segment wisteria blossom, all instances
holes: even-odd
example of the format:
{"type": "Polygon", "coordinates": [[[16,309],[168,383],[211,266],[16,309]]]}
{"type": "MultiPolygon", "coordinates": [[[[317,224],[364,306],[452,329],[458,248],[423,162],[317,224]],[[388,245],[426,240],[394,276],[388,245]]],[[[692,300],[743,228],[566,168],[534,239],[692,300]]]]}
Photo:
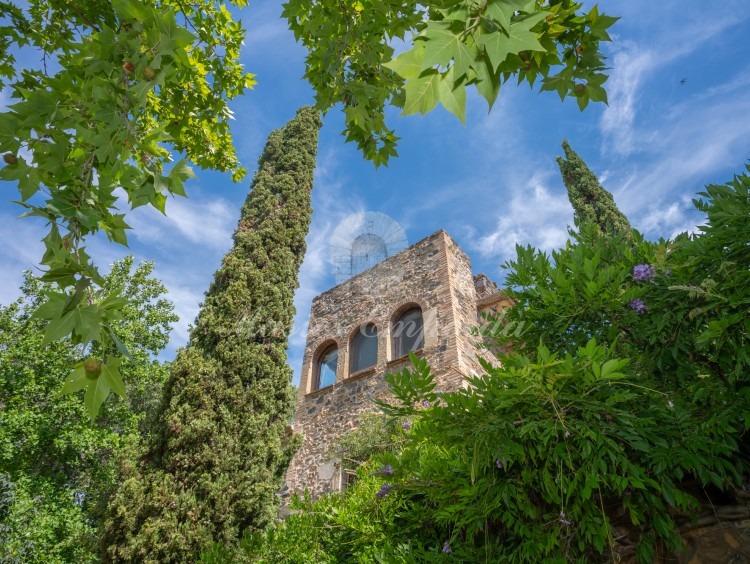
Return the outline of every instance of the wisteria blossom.
{"type": "Polygon", "coordinates": [[[634,281],[647,281],[652,279],[656,277],[655,269],[652,265],[646,264],[642,264],[640,265],[636,265],[633,270],[633,277],[634,281]]]}
{"type": "Polygon", "coordinates": [[[637,298],[632,300],[628,304],[628,306],[638,313],[645,313],[649,309],[641,298],[637,298]]]}

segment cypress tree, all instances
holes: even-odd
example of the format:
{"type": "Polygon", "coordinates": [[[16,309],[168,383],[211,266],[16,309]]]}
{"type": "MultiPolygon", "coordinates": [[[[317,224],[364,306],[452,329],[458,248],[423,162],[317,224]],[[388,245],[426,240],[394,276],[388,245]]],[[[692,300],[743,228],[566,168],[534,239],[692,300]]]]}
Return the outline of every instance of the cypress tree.
{"type": "Polygon", "coordinates": [[[136,462],[123,463],[123,483],[110,505],[103,546],[106,561],[173,562],[197,561],[201,551],[218,542],[232,544],[247,530],[261,530],[277,515],[277,496],[289,461],[298,444],[285,434],[293,410],[292,372],[287,363],[286,350],[294,315],[293,296],[298,284],[298,273],[306,248],[305,239],[311,219],[311,193],[320,117],[311,107],[299,109],[295,118],[269,136],[234,236],[234,247],[225,257],[209,289],[186,348],[178,353],[166,385],[154,440],[136,462]]]}
{"type": "Polygon", "coordinates": [[[584,224],[592,224],[598,227],[599,232],[603,234],[613,234],[618,233],[629,237],[631,233],[631,227],[626,217],[617,207],[612,195],[602,187],[597,178],[582,159],[571,147],[566,140],[562,144],[567,160],[558,156],[557,161],[568,192],[568,196],[574,210],[574,223],[579,228],[584,224]]]}

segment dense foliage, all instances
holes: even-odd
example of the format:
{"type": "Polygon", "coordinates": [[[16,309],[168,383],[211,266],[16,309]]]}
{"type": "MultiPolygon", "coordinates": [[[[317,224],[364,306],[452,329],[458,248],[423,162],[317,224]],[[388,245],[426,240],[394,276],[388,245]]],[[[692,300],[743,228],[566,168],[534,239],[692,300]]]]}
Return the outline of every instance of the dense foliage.
{"type": "Polygon", "coordinates": [[[225,257],[209,289],[187,348],[179,353],[165,387],[163,403],[155,427],[155,437],[142,457],[124,469],[125,479],[111,505],[104,545],[108,561],[189,562],[214,541],[234,542],[244,530],[261,530],[273,520],[278,508],[276,493],[280,490],[284,471],[298,443],[285,432],[293,411],[292,373],[285,359],[294,314],[293,295],[298,283],[298,273],[305,251],[305,238],[311,217],[311,193],[320,120],[317,110],[303,107],[285,127],[270,134],[234,237],[234,247],[225,257]]]}
{"type": "Polygon", "coordinates": [[[595,175],[581,158],[570,146],[566,140],[562,145],[566,158],[558,157],[557,161],[566,187],[569,199],[574,210],[574,222],[576,226],[580,227],[586,224],[591,224],[597,227],[600,233],[605,234],[619,233],[629,235],[631,230],[630,224],[626,217],[617,207],[611,194],[602,187],[595,175]]]}
{"type": "Polygon", "coordinates": [[[114,264],[111,273],[104,278],[104,287],[117,286],[130,300],[121,321],[112,329],[132,353],[134,362],[126,361],[122,368],[123,378],[131,390],[127,401],[108,402],[97,425],[89,425],[80,398],[60,393],[60,384],[71,364],[80,360],[83,350],[66,339],[45,344],[43,322],[30,316],[46,289],[45,285],[28,275],[23,288],[23,297],[8,306],[0,307],[0,561],[34,563],[96,561],[97,544],[102,511],[117,482],[116,460],[148,433],[159,398],[159,389],[167,373],[167,367],[154,359],[167,343],[170,323],[176,321],[172,304],[162,297],[166,290],[159,281],[151,277],[153,264],[145,263],[133,269],[132,257],[114,264]]]}
{"type": "Polygon", "coordinates": [[[415,360],[415,368],[388,377],[395,399],[381,408],[405,423],[395,431],[395,450],[376,455],[359,468],[359,481],[345,492],[316,501],[296,500],[298,512],[267,533],[247,536],[236,551],[218,545],[204,555],[204,562],[252,561],[271,562],[526,562],[617,559],[635,553],[641,562],[652,562],[657,554],[681,549],[679,530],[702,508],[731,502],[750,470],[746,434],[750,421],[748,354],[750,286],[750,175],[744,174],[723,186],[709,186],[694,203],[708,218],[698,233],[656,243],[645,242],[638,232],[603,234],[597,225],[583,223],[564,248],[549,255],[519,246],[517,259],[507,264],[509,292],[516,303],[499,322],[487,326],[485,335],[499,347],[513,345],[514,354],[500,356],[498,365],[484,364],[485,374],[470,379],[468,388],[437,395],[427,362],[415,360]],[[524,329],[520,338],[503,329],[510,322],[524,329]]]}
{"type": "MultiPolygon", "coordinates": [[[[102,277],[84,248],[87,236],[103,230],[111,241],[127,245],[125,215],[117,209],[150,205],[164,212],[168,195],[185,195],[184,182],[193,176],[188,160],[204,168],[231,172],[236,181],[244,175],[231,141],[229,101],[254,84],[253,76],[243,71],[239,58],[244,31],[225,6],[210,0],[139,0],[89,1],[81,3],[32,0],[17,5],[0,0],[0,87],[8,90],[13,102],[0,112],[0,152],[4,153],[0,179],[17,185],[24,215],[42,217],[47,223],[42,281],[55,283],[39,315],[48,320],[47,335],[50,340],[69,337],[76,343],[98,342],[105,349],[116,340],[111,330],[127,304],[112,287],[110,295],[101,293],[102,277]],[[90,288],[98,288],[99,299],[92,301],[90,288]]],[[[113,354],[97,377],[77,384],[123,391],[117,371],[123,352],[113,354]]],[[[100,401],[88,401],[88,414],[95,417],[100,401]]]]}
{"type": "Polygon", "coordinates": [[[607,95],[602,85],[606,81],[604,56],[600,53],[600,42],[610,40],[607,30],[618,19],[601,14],[596,5],[585,11],[582,3],[571,0],[501,0],[480,2],[461,0],[396,1],[392,0],[346,0],[335,3],[289,0],[284,6],[284,14],[296,36],[309,51],[305,75],[316,92],[317,107],[324,111],[339,103],[344,105],[346,139],[357,143],[364,156],[380,166],[396,155],[397,135],[385,124],[385,107],[390,105],[400,109],[404,115],[429,112],[439,103],[464,122],[467,87],[475,87],[491,108],[498,96],[501,86],[513,78],[532,86],[541,78],[541,90],[556,91],[561,99],[572,95],[582,111],[590,101],[607,102],[607,95]],[[393,58],[395,39],[406,41],[410,48],[393,58]]]}

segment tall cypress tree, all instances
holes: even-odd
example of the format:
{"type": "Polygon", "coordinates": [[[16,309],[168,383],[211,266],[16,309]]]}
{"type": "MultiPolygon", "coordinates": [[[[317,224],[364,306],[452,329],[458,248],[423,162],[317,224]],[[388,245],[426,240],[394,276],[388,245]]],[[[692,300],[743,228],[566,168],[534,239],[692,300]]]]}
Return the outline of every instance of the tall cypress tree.
{"type": "Polygon", "coordinates": [[[568,196],[574,210],[574,223],[578,227],[585,223],[590,223],[596,225],[602,234],[611,234],[618,233],[629,236],[631,232],[631,227],[626,217],[617,207],[612,195],[602,187],[597,178],[580,157],[571,147],[566,140],[562,144],[567,160],[558,156],[557,161],[568,192],[568,196]]]}
{"type": "Polygon", "coordinates": [[[181,562],[196,561],[201,551],[216,541],[233,543],[245,529],[261,530],[277,513],[277,496],[289,461],[298,444],[284,435],[293,409],[292,373],[287,363],[286,350],[294,316],[293,296],[298,284],[298,273],[306,248],[305,239],[311,219],[311,193],[320,117],[311,107],[301,108],[293,120],[269,136],[234,236],[234,247],[225,257],[207,293],[187,347],[178,354],[166,384],[155,440],[137,462],[124,464],[124,480],[111,505],[104,540],[104,559],[110,561],[181,562]]]}

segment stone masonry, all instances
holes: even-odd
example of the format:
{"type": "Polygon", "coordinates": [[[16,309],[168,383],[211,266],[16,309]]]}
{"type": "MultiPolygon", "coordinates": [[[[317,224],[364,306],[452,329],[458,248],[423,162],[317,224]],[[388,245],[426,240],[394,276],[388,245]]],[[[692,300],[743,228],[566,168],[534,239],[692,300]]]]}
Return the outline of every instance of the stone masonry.
{"type": "Polygon", "coordinates": [[[303,436],[303,443],[287,470],[286,483],[290,492],[300,492],[306,489],[314,496],[341,489],[343,477],[340,462],[330,457],[329,450],[334,440],[359,425],[361,416],[376,409],[371,400],[386,396],[389,392],[383,377],[386,373],[399,371],[409,364],[409,357],[392,358],[392,326],[401,313],[415,306],[421,307],[424,327],[424,347],[417,353],[426,357],[435,375],[438,390],[452,390],[464,385],[465,377],[481,370],[477,356],[487,353],[478,349],[471,330],[478,324],[479,313],[504,307],[510,302],[485,275],[472,276],[469,258],[445,231],[441,230],[315,298],[312,304],[306,347],[304,355],[293,430],[303,436]],[[352,337],[368,322],[378,327],[377,363],[372,367],[350,375],[349,348],[352,337]],[[315,390],[319,359],[333,344],[339,349],[335,384],[315,390]]]}

